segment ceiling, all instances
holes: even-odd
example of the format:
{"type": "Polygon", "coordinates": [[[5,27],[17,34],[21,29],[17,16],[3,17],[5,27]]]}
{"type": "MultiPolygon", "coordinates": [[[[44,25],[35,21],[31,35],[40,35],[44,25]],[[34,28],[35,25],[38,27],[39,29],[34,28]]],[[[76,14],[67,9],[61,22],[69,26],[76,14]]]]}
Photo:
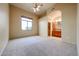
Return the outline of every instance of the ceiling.
{"type": "MultiPolygon", "coordinates": [[[[17,7],[21,8],[29,12],[34,13],[33,8],[33,3],[11,3],[11,5],[13,5],[17,7]]],[[[49,8],[53,8],[53,5],[56,3],[43,3],[43,6],[39,9],[41,10],[35,13],[35,14],[39,16],[40,16],[44,15],[49,8]]]]}

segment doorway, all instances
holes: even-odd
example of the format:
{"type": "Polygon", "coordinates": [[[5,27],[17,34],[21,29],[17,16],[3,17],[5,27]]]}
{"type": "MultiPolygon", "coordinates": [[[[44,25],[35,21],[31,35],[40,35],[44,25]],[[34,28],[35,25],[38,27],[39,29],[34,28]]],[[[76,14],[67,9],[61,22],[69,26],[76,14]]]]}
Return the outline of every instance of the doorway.
{"type": "Polygon", "coordinates": [[[62,14],[60,10],[56,10],[52,12],[48,15],[48,36],[56,37],[61,38],[62,26],[62,14]]]}

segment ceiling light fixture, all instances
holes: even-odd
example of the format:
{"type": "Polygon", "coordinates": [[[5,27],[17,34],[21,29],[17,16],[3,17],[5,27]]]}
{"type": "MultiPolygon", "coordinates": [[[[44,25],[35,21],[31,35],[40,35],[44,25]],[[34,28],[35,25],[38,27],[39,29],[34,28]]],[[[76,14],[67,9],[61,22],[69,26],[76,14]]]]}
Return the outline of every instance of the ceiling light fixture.
{"type": "Polygon", "coordinates": [[[44,5],[41,3],[33,3],[33,8],[34,12],[36,12],[40,11],[40,7],[44,5]]]}

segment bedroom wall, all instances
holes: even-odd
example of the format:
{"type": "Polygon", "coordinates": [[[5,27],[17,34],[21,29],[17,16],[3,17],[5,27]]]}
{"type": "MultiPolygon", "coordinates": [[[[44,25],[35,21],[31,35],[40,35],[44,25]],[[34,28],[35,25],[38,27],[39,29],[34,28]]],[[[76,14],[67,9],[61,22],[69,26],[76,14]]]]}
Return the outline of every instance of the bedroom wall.
{"type": "Polygon", "coordinates": [[[77,4],[77,45],[78,57],[79,55],[79,4],[77,4]]]}
{"type": "Polygon", "coordinates": [[[5,3],[1,4],[0,2],[0,55],[1,55],[5,47],[8,42],[9,36],[9,32],[8,34],[9,30],[8,27],[9,29],[9,5],[7,3],[3,4],[5,3]]]}
{"type": "Polygon", "coordinates": [[[64,40],[64,41],[69,43],[76,44],[76,18],[77,14],[76,16],[77,12],[77,4],[70,4],[66,3],[64,4],[57,4],[54,6],[56,10],[60,10],[62,13],[62,40],[64,40]]]}
{"type": "Polygon", "coordinates": [[[39,21],[39,35],[42,36],[47,37],[48,35],[48,21],[47,16],[44,16],[40,18],[39,21]]]}
{"type": "Polygon", "coordinates": [[[37,16],[31,13],[19,8],[12,5],[10,5],[10,29],[9,27],[10,31],[10,39],[16,38],[25,37],[29,36],[38,35],[38,23],[37,16]],[[31,31],[22,31],[21,28],[21,16],[25,16],[33,18],[33,28],[32,26],[33,30],[31,31]]]}

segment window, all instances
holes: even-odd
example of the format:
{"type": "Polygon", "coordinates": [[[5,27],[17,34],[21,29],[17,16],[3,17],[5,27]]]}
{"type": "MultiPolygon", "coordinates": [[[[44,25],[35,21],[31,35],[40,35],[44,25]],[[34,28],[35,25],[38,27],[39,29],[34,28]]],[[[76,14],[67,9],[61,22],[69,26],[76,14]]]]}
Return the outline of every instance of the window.
{"type": "Polygon", "coordinates": [[[21,29],[24,30],[32,30],[32,19],[31,18],[23,17],[22,15],[21,20],[21,29]]]}

